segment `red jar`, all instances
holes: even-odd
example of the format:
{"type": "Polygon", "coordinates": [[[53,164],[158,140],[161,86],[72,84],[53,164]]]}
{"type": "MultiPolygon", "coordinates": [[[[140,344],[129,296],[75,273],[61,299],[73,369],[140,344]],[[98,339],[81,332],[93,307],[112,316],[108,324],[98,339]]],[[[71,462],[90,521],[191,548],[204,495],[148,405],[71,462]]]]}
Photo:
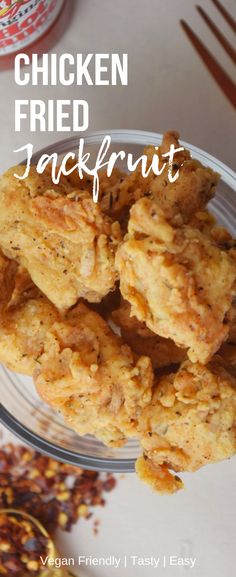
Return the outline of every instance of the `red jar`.
{"type": "Polygon", "coordinates": [[[68,18],[68,10],[70,2],[63,0],[0,0],[0,70],[12,67],[14,64],[14,56],[21,51],[30,55],[34,52],[39,53],[47,52],[59,38],[65,28],[65,22],[68,18]]]}

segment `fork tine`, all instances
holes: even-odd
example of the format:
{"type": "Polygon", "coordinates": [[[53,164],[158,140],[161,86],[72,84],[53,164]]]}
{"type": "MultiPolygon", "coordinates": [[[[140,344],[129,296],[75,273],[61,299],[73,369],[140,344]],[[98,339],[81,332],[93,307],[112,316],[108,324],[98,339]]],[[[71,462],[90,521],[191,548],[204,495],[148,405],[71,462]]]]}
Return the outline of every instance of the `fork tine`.
{"type": "Polygon", "coordinates": [[[181,25],[190,41],[196,50],[198,54],[221,89],[234,107],[236,108],[236,85],[232,81],[228,75],[224,70],[218,63],[212,54],[208,50],[191,28],[184,20],[180,20],[181,25]]]}
{"type": "Polygon", "coordinates": [[[197,5],[196,7],[201,16],[204,20],[215,36],[223,47],[235,64],[236,62],[236,52],[225,37],[214,23],[212,20],[201,6],[197,5]]]}
{"type": "Polygon", "coordinates": [[[219,0],[212,0],[212,1],[215,6],[219,11],[226,21],[230,26],[233,30],[235,33],[236,31],[236,22],[233,18],[224,7],[220,2],[219,0]]]}

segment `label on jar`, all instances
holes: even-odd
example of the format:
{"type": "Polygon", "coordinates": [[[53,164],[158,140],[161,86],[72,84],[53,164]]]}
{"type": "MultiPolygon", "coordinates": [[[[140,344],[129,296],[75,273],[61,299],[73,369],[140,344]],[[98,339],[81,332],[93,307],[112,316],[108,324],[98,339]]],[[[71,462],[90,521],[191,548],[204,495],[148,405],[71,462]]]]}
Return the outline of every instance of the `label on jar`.
{"type": "Polygon", "coordinates": [[[38,40],[47,30],[53,23],[60,11],[64,0],[0,0],[0,57],[9,54],[20,51],[30,44],[38,40]]]}

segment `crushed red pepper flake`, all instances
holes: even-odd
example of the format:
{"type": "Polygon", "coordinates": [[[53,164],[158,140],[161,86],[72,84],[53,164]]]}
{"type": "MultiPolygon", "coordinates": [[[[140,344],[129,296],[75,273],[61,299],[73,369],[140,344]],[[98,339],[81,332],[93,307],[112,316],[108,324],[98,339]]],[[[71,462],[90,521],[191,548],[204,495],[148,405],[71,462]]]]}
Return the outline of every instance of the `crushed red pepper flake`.
{"type": "Polygon", "coordinates": [[[48,544],[48,538],[41,533],[40,529],[29,520],[23,520],[21,516],[0,513],[0,575],[11,577],[34,577],[41,574],[40,561],[40,556],[46,557],[49,551],[48,544]]]}
{"type": "Polygon", "coordinates": [[[93,514],[92,507],[105,505],[104,493],[108,492],[114,489],[116,481],[112,475],[108,473],[104,474],[61,463],[30,448],[18,445],[8,444],[0,448],[0,508],[8,508],[21,509],[25,512],[33,515],[48,531],[52,536],[59,527],[66,531],[70,531],[71,527],[81,517],[88,519],[93,514]]]}

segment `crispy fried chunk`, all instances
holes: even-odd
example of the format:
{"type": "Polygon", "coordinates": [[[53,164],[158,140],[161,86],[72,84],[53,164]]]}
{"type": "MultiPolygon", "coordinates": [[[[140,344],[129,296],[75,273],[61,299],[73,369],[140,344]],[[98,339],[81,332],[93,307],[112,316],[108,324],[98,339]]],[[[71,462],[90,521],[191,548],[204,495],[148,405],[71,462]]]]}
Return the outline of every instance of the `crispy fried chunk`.
{"type": "Polygon", "coordinates": [[[113,446],[120,446],[126,441],[128,436],[134,434],[138,416],[140,411],[150,400],[153,377],[151,362],[148,357],[143,356],[135,360],[130,348],[117,336],[113,334],[106,322],[96,313],[81,303],[69,312],[63,322],[54,323],[47,334],[44,347],[44,352],[36,368],[34,378],[36,386],[42,398],[50,405],[60,411],[68,424],[81,435],[93,434],[107,444],[113,446]]]}
{"type": "MultiPolygon", "coordinates": [[[[9,258],[16,259],[23,267],[27,269],[33,281],[52,302],[60,309],[66,309],[75,304],[80,296],[91,302],[99,302],[115,285],[117,277],[114,266],[114,255],[120,236],[120,227],[118,222],[113,222],[101,212],[100,206],[94,203],[89,193],[71,190],[68,183],[54,186],[46,174],[43,178],[38,175],[35,167],[31,167],[29,177],[23,180],[17,180],[14,176],[15,169],[10,169],[0,178],[0,199],[1,203],[0,224],[0,245],[3,251],[9,258]]],[[[17,172],[24,172],[24,167],[17,167],[17,172]]]]}
{"type": "Polygon", "coordinates": [[[129,225],[129,233],[117,251],[116,264],[120,278],[120,288],[123,296],[131,305],[131,314],[136,316],[139,321],[144,321],[150,330],[163,337],[173,339],[178,346],[187,348],[190,360],[207,363],[227,337],[229,329],[225,319],[231,305],[235,290],[236,267],[234,259],[224,251],[220,250],[210,238],[198,229],[185,225],[174,228],[166,219],[153,201],[142,199],[132,207],[129,225]]]}
{"type": "Polygon", "coordinates": [[[216,358],[206,367],[198,363],[193,364],[189,361],[184,363],[177,373],[164,376],[156,385],[151,403],[143,410],[139,420],[139,433],[145,457],[138,460],[136,468],[138,475],[155,489],[161,492],[171,493],[181,488],[182,483],[175,473],[186,471],[194,471],[207,464],[216,462],[230,457],[236,453],[236,378],[225,369],[220,358],[216,358]]]}

